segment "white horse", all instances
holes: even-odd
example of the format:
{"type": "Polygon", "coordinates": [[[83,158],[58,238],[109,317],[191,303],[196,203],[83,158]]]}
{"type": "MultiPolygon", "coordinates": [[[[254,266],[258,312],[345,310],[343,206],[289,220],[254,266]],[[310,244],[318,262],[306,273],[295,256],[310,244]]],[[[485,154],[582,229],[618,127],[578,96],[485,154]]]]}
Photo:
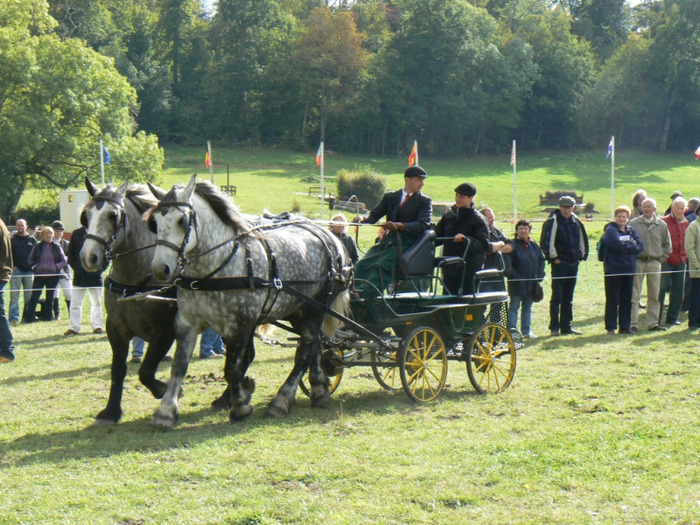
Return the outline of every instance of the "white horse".
{"type": "Polygon", "coordinates": [[[330,308],[345,314],[349,306],[348,273],[351,266],[346,250],[331,232],[303,218],[293,217],[286,221],[255,225],[239,213],[228,197],[207,182],[196,183],[196,174],[184,189],[176,186],[168,192],[149,184],[150,189],[160,202],[146,217],[151,227],[157,231],[157,244],[152,263],[153,274],[160,280],[176,279],[179,310],[175,321],[177,342],[170,382],[152,422],[156,426],[171,428],[178,419],[177,396],[188,367],[198,333],[209,327],[221,334],[227,346],[225,374],[229,389],[232,422],[250,415],[253,410],[250,401],[255,382],[245,374],[254,357],[253,335],[256,325],[282,319],[287,320],[300,338],[292,371],[268,407],[268,413],[275,416],[287,416],[293,404],[300,379],[309,370],[312,406],[324,405],[330,398],[329,381],[321,366],[321,328],[333,334],[337,319],[326,314],[330,308]]]}

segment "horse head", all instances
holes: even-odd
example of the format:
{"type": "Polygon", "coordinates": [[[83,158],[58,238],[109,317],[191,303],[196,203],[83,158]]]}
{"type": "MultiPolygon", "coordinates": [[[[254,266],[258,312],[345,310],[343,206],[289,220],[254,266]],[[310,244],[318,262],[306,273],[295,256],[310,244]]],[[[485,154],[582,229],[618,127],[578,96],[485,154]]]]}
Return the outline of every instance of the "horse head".
{"type": "Polygon", "coordinates": [[[172,279],[182,264],[186,254],[197,246],[196,223],[196,215],[193,208],[192,199],[196,183],[196,174],[194,174],[185,188],[175,186],[167,193],[163,190],[148,183],[148,187],[159,202],[156,207],[148,212],[145,217],[151,230],[156,232],[156,248],[152,263],[152,270],[155,277],[160,280],[166,281],[172,279]]]}
{"type": "Polygon", "coordinates": [[[127,180],[116,189],[109,184],[101,190],[86,177],[85,182],[87,190],[91,198],[85,205],[80,216],[81,223],[87,230],[85,241],[80,256],[83,267],[88,271],[100,271],[106,266],[105,261],[107,254],[120,231],[124,228],[126,217],[124,206],[124,199],[128,185],[127,180]]]}

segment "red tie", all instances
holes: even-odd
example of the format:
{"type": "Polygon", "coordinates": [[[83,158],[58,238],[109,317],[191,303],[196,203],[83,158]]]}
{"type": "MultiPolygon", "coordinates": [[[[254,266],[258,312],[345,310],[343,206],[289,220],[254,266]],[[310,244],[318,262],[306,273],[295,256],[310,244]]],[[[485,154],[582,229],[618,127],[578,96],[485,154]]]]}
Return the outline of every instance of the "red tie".
{"type": "Polygon", "coordinates": [[[411,197],[411,196],[412,195],[407,193],[404,199],[401,203],[399,207],[400,210],[407,202],[411,197]]]}

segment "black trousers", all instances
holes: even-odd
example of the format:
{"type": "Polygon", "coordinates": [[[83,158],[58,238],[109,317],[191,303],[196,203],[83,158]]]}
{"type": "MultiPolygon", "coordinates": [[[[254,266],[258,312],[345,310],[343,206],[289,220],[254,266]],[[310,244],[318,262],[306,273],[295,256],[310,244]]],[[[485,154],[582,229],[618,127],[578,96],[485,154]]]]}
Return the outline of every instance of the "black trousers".
{"type": "Polygon", "coordinates": [[[552,293],[550,301],[550,320],[549,329],[552,330],[570,331],[572,329],[573,309],[573,297],[577,279],[578,263],[571,265],[561,263],[551,265],[552,283],[552,293]]]}

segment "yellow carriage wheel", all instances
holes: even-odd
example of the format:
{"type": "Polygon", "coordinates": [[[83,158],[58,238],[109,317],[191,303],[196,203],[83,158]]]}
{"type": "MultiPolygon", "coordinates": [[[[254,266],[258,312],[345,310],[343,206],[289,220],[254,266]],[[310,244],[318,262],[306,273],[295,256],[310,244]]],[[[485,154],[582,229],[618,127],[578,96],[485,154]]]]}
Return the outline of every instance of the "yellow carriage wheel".
{"type": "Polygon", "coordinates": [[[416,327],[404,341],[399,357],[399,365],[401,381],[404,389],[411,399],[421,402],[431,401],[439,395],[445,385],[447,373],[447,355],[445,345],[440,335],[433,329],[426,327],[416,327]]]}
{"type": "Polygon", "coordinates": [[[380,385],[385,389],[391,391],[401,389],[401,384],[400,375],[398,371],[398,350],[385,351],[381,349],[374,349],[371,353],[372,371],[375,378],[380,385]]]}
{"type": "Polygon", "coordinates": [[[513,379],[516,368],[516,351],[512,338],[507,328],[499,324],[489,323],[480,326],[477,330],[465,343],[465,350],[468,378],[478,393],[494,393],[503,391],[509,386],[513,379]]]}
{"type": "MultiPolygon", "coordinates": [[[[325,350],[322,356],[322,366],[330,381],[330,394],[333,394],[338,387],[341,381],[343,373],[343,353],[342,349],[338,349],[334,350],[325,350]]],[[[301,378],[299,385],[300,388],[305,395],[310,396],[309,379],[309,374],[307,373],[301,378]]]]}

